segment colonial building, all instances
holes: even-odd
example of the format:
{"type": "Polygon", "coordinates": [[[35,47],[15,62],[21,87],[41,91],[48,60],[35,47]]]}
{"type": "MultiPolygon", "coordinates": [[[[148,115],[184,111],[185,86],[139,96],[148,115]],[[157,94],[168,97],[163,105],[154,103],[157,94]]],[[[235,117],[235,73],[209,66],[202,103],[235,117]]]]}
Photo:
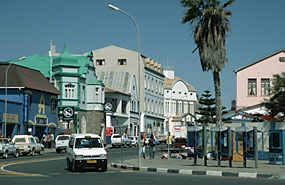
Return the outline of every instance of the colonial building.
{"type": "Polygon", "coordinates": [[[270,87],[272,84],[272,79],[274,74],[280,74],[285,71],[285,50],[282,49],[258,60],[248,65],[234,71],[236,78],[236,110],[260,104],[270,97],[270,87]]]}
{"type": "Polygon", "coordinates": [[[16,65],[17,64],[1,63],[0,64],[0,135],[13,138],[12,137],[17,134],[29,134],[37,136],[41,139],[44,133],[57,135],[58,121],[58,96],[61,93],[38,71],[16,65]],[[6,84],[6,71],[7,73],[7,87],[6,84]],[[5,99],[7,94],[7,100],[5,99]],[[5,130],[5,125],[7,126],[5,130]]]}
{"type": "Polygon", "coordinates": [[[196,116],[195,111],[197,99],[196,90],[192,86],[176,76],[175,76],[174,72],[174,68],[168,66],[163,68],[163,72],[165,76],[164,81],[164,106],[165,124],[167,127],[165,130],[166,134],[169,131],[171,135],[175,136],[177,138],[181,137],[186,139],[187,135],[187,128],[188,124],[195,122],[196,116]]]}
{"type": "Polygon", "coordinates": [[[61,93],[58,97],[59,121],[59,126],[64,132],[73,133],[95,133],[100,135],[105,128],[105,117],[104,113],[105,89],[102,81],[97,80],[95,68],[92,59],[93,57],[91,52],[88,55],[74,56],[70,54],[65,46],[62,53],[57,53],[54,45],[50,52],[50,56],[43,56],[35,55],[28,57],[24,60],[17,63],[20,65],[39,70],[47,78],[48,78],[61,93]]]}
{"type": "Polygon", "coordinates": [[[138,56],[138,52],[134,51],[111,45],[107,47],[99,49],[93,51],[94,56],[93,58],[95,66],[97,71],[106,71],[127,72],[135,76],[136,82],[138,89],[139,105],[141,118],[140,131],[147,134],[153,133],[157,135],[164,132],[164,122],[163,107],[164,99],[163,95],[164,81],[164,76],[162,72],[161,64],[153,60],[142,55],[138,56]]]}

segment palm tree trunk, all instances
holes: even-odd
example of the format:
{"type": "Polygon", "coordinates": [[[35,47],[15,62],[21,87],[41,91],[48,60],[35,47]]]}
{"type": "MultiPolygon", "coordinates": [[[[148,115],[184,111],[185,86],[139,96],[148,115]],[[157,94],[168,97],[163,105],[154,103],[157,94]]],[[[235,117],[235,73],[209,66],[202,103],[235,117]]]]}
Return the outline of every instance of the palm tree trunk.
{"type": "Polygon", "coordinates": [[[221,96],[220,81],[219,72],[213,72],[214,86],[215,90],[216,106],[216,122],[217,126],[221,126],[222,124],[222,109],[221,100],[221,96]]]}

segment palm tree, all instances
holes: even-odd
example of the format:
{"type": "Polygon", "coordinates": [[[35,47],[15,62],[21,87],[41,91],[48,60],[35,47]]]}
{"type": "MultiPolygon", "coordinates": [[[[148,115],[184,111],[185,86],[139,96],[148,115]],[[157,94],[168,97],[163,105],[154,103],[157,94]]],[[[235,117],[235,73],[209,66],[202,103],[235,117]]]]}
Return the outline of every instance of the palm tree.
{"type": "Polygon", "coordinates": [[[225,41],[226,39],[226,33],[229,32],[229,19],[232,15],[230,11],[225,10],[225,8],[232,4],[235,0],[229,0],[225,3],[221,5],[221,2],[217,0],[181,0],[181,3],[186,9],[185,13],[181,21],[184,24],[190,22],[193,29],[194,36],[194,40],[197,47],[193,52],[198,49],[199,49],[200,60],[203,71],[207,71],[211,70],[213,74],[215,92],[216,104],[216,124],[221,126],[222,122],[222,113],[221,96],[220,81],[219,72],[221,72],[227,62],[226,55],[225,41]]]}

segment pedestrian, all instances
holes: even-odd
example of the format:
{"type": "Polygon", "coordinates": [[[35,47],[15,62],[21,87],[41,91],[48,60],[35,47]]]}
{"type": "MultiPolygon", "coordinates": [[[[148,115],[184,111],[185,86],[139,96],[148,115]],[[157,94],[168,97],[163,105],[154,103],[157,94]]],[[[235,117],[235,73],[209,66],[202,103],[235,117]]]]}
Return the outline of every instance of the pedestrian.
{"type": "Polygon", "coordinates": [[[47,138],[47,136],[45,132],[43,135],[43,142],[44,148],[46,148],[47,138]]]}
{"type": "Polygon", "coordinates": [[[48,134],[47,140],[48,148],[51,148],[51,144],[52,138],[51,134],[48,134]]]}
{"type": "Polygon", "coordinates": [[[150,150],[150,159],[154,159],[155,151],[155,141],[154,136],[152,133],[151,136],[149,140],[150,150]]]}
{"type": "Polygon", "coordinates": [[[142,149],[142,155],[145,160],[145,140],[142,134],[141,136],[141,141],[140,141],[142,149]]]}

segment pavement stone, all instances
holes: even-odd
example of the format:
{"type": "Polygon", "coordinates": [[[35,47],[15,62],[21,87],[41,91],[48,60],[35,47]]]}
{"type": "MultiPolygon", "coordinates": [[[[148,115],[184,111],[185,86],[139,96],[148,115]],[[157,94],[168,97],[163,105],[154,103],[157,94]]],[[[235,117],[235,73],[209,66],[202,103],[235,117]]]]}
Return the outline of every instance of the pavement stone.
{"type": "Polygon", "coordinates": [[[173,173],[187,175],[199,175],[210,176],[229,177],[252,178],[280,179],[285,179],[285,165],[275,165],[269,164],[269,161],[263,160],[258,160],[258,168],[255,168],[255,160],[247,160],[247,166],[245,169],[243,166],[243,162],[232,162],[232,167],[229,167],[229,161],[222,161],[219,168],[217,160],[209,159],[207,161],[207,166],[204,166],[204,161],[199,157],[197,161],[197,165],[194,165],[194,161],[192,157],[192,159],[176,159],[178,158],[161,159],[159,153],[154,159],[145,158],[141,160],[141,166],[138,165],[138,159],[124,160],[123,159],[123,163],[112,163],[111,167],[129,170],[146,172],[173,173]]]}

